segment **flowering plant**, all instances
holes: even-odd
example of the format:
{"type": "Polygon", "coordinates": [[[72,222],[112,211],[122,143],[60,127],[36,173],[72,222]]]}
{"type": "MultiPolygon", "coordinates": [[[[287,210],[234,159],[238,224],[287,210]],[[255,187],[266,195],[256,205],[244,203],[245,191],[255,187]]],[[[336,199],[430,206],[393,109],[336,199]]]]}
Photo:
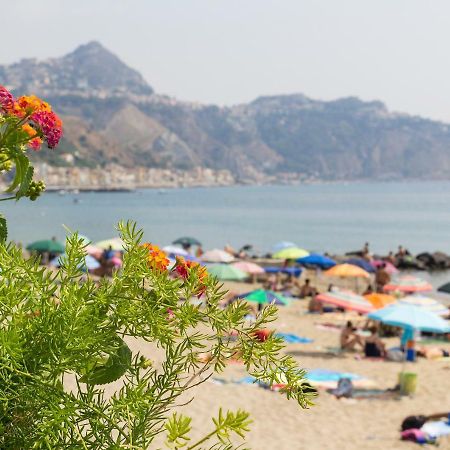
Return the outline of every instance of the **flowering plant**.
{"type": "Polygon", "coordinates": [[[304,371],[300,370],[291,356],[282,353],[282,339],[271,333],[263,340],[255,338],[257,331],[276,319],[276,307],[270,304],[251,322],[245,319],[250,310],[246,303],[238,300],[227,306],[219,306],[223,296],[222,286],[201,266],[180,260],[169,269],[164,253],[150,244],[142,244],[143,233],[132,223],[118,225],[125,248],[122,270],[98,284],[81,272],[85,243],[76,235],[69,236],[61,268],[58,273],[49,273],[33,259],[26,260],[15,246],[0,244],[0,272],[2,276],[0,317],[0,448],[146,449],[166,447],[186,450],[242,448],[235,439],[242,439],[250,423],[248,413],[241,410],[234,412],[219,412],[207,430],[193,430],[190,418],[181,413],[179,407],[192,401],[192,393],[217,372],[222,371],[230,360],[239,359],[250,375],[267,385],[285,385],[280,391],[303,407],[311,405],[311,389],[305,386],[304,371]],[[204,302],[194,300],[201,290],[204,302]]]}
{"type": "MultiPolygon", "coordinates": [[[[0,173],[6,173],[15,169],[15,174],[6,192],[14,195],[1,199],[1,201],[26,197],[35,200],[45,188],[43,181],[33,181],[34,169],[27,154],[27,148],[38,151],[45,142],[50,149],[54,149],[58,144],[62,136],[62,120],[53,112],[51,107],[48,103],[33,95],[20,97],[16,99],[5,87],[0,85],[0,173]]],[[[0,220],[0,241],[6,241],[6,222],[3,216],[0,220]]]]}

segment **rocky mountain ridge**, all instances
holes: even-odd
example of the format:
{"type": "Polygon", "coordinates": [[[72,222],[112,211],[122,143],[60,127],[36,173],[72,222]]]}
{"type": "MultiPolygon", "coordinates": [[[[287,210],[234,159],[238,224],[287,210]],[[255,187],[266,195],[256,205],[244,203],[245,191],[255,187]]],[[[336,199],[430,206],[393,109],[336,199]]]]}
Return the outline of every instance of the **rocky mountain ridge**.
{"type": "Polygon", "coordinates": [[[56,166],[102,167],[108,164],[118,164],[124,167],[151,167],[163,169],[191,170],[200,167],[230,171],[237,180],[261,179],[262,173],[272,178],[281,173],[295,173],[301,178],[336,179],[448,178],[450,173],[450,127],[446,124],[403,114],[393,114],[380,102],[365,102],[353,97],[330,101],[313,100],[301,94],[261,97],[248,104],[224,107],[182,101],[155,93],[139,73],[127,66],[99,43],[91,42],[62,57],[41,61],[27,59],[8,66],[0,66],[0,82],[17,93],[34,93],[48,100],[63,117],[65,136],[58,152],[42,152],[37,158],[56,166]]]}

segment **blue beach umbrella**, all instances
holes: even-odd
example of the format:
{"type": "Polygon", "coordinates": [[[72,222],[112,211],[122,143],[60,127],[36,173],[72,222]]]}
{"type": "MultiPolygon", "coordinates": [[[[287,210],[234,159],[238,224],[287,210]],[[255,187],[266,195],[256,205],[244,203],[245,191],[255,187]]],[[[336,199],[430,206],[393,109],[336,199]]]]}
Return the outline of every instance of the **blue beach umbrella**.
{"type": "Polygon", "coordinates": [[[374,267],[367,261],[363,259],[359,258],[351,258],[347,260],[346,259],[345,263],[350,264],[357,266],[370,273],[375,273],[376,271],[374,267]]]}
{"type": "Polygon", "coordinates": [[[388,325],[417,330],[439,333],[446,333],[450,332],[450,328],[449,323],[436,314],[421,307],[408,304],[401,304],[397,303],[372,312],[368,316],[368,318],[379,321],[388,325]]]}
{"type": "Polygon", "coordinates": [[[264,267],[264,271],[267,273],[283,273],[297,277],[299,277],[302,272],[302,269],[298,267],[286,267],[270,266],[268,267],[264,267]]]}
{"type": "Polygon", "coordinates": [[[296,262],[303,265],[308,265],[315,266],[319,267],[323,269],[327,269],[336,265],[336,262],[332,259],[323,255],[314,253],[313,253],[308,256],[297,259],[296,262]]]}

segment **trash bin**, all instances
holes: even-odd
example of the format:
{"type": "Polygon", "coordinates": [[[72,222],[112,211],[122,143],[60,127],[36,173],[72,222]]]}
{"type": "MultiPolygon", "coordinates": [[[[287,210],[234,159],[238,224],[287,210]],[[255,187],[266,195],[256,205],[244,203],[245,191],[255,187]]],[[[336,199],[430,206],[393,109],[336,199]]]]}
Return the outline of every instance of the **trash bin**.
{"type": "Polygon", "coordinates": [[[415,393],[417,386],[417,375],[416,373],[408,372],[400,372],[399,375],[400,394],[403,395],[412,395],[415,393]]]}

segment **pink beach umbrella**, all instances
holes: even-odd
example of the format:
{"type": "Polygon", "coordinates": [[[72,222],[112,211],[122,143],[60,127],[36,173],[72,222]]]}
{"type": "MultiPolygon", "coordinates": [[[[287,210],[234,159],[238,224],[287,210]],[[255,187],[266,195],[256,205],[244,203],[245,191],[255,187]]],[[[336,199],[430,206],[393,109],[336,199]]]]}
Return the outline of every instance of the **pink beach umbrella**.
{"type": "Polygon", "coordinates": [[[246,261],[241,261],[231,264],[236,268],[242,271],[252,275],[263,274],[265,273],[264,269],[260,266],[254,263],[246,261]]]}
{"type": "Polygon", "coordinates": [[[385,269],[387,273],[393,275],[398,273],[399,272],[397,268],[391,263],[386,261],[378,260],[372,260],[370,264],[375,268],[377,269],[378,268],[384,264],[385,265],[385,269]]]}
{"type": "Polygon", "coordinates": [[[319,301],[326,304],[331,304],[342,308],[348,310],[352,310],[361,313],[367,313],[373,311],[375,308],[368,300],[361,296],[351,291],[345,290],[333,290],[333,291],[324,293],[322,294],[318,294],[315,298],[319,301]]]}
{"type": "Polygon", "coordinates": [[[85,249],[88,255],[92,256],[97,259],[100,259],[103,253],[103,249],[102,249],[91,244],[89,244],[85,249]]]}
{"type": "Polygon", "coordinates": [[[111,258],[111,261],[115,267],[121,267],[123,264],[122,260],[117,256],[113,256],[115,257],[111,258]]]}
{"type": "Polygon", "coordinates": [[[407,293],[421,292],[432,291],[433,289],[432,285],[426,281],[420,278],[408,275],[400,277],[394,279],[388,284],[383,287],[384,291],[395,291],[407,293]]]}

